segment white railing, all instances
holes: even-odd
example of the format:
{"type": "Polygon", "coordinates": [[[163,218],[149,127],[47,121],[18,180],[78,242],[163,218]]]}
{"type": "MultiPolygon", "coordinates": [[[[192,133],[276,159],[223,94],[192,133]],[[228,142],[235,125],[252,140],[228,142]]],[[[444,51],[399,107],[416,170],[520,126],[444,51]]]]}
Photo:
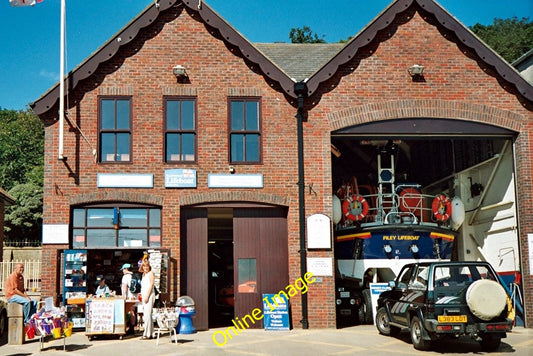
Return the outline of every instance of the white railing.
{"type": "Polygon", "coordinates": [[[29,294],[40,293],[41,287],[41,261],[37,260],[21,260],[19,261],[8,261],[0,262],[0,286],[1,294],[5,296],[5,282],[10,274],[12,273],[16,264],[20,263],[24,263],[24,271],[25,287],[29,294]]]}

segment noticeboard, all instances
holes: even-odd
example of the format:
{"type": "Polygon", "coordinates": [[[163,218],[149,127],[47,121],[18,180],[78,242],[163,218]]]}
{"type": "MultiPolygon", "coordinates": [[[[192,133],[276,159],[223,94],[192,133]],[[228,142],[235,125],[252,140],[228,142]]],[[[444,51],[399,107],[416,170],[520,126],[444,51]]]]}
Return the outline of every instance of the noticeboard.
{"type": "Polygon", "coordinates": [[[263,300],[264,330],[290,330],[289,321],[289,306],[287,298],[282,294],[263,294],[263,300]]]}

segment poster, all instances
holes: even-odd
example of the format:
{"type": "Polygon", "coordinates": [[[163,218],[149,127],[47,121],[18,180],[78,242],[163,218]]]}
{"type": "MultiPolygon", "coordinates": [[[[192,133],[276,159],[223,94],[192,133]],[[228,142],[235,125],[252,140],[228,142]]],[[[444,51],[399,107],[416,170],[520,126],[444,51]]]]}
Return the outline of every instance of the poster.
{"type": "Polygon", "coordinates": [[[289,309],[288,301],[284,295],[280,293],[279,295],[273,294],[263,294],[263,304],[264,326],[264,330],[289,330],[289,318],[288,307],[289,309]]]}
{"type": "Polygon", "coordinates": [[[89,313],[89,317],[91,321],[91,332],[96,333],[113,333],[114,329],[114,324],[115,306],[114,299],[109,299],[95,300],[93,299],[90,303],[89,313]]]}

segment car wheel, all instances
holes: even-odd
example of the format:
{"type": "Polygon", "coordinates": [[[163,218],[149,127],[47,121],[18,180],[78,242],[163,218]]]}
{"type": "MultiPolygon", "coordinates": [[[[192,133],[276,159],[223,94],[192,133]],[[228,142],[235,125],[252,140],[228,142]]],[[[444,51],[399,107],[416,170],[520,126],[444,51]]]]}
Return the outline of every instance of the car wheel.
{"type": "Polygon", "coordinates": [[[3,310],[0,314],[0,337],[3,337],[7,332],[8,325],[8,321],[7,314],[5,310],[3,310]]]}
{"type": "Polygon", "coordinates": [[[373,322],[372,308],[370,291],[369,289],[365,289],[362,293],[363,297],[363,303],[362,307],[363,311],[363,315],[364,321],[361,321],[362,324],[372,324],[373,322]]]}
{"type": "Polygon", "coordinates": [[[381,308],[377,311],[376,318],[376,326],[379,332],[384,335],[389,336],[394,336],[398,334],[401,330],[400,328],[393,326],[390,325],[390,320],[386,310],[383,306],[382,308],[381,308]]]}
{"type": "Polygon", "coordinates": [[[501,343],[501,338],[495,335],[491,334],[486,334],[482,336],[480,343],[481,347],[483,351],[494,351],[498,349],[501,343]]]}
{"type": "Polygon", "coordinates": [[[411,321],[410,328],[411,339],[413,344],[414,348],[418,350],[429,350],[431,346],[431,341],[423,339],[422,334],[423,330],[423,326],[421,322],[418,317],[414,316],[411,321]]]}
{"type": "Polygon", "coordinates": [[[470,285],[466,293],[466,301],[469,308],[474,315],[483,320],[487,321],[499,316],[507,305],[507,296],[505,291],[501,285],[498,282],[490,280],[479,280],[470,285]]]}

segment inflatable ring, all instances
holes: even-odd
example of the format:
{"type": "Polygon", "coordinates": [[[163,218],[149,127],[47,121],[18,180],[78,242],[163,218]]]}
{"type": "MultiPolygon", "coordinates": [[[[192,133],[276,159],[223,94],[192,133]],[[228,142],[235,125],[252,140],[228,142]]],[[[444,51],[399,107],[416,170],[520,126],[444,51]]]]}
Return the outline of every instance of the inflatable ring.
{"type": "Polygon", "coordinates": [[[356,194],[349,197],[343,201],[342,208],[343,215],[348,219],[355,221],[359,221],[365,218],[369,211],[369,204],[363,196],[356,194]]]}
{"type": "Polygon", "coordinates": [[[450,218],[451,212],[451,203],[450,199],[446,196],[441,194],[434,198],[432,205],[432,211],[435,218],[439,221],[445,222],[450,218]]]}

